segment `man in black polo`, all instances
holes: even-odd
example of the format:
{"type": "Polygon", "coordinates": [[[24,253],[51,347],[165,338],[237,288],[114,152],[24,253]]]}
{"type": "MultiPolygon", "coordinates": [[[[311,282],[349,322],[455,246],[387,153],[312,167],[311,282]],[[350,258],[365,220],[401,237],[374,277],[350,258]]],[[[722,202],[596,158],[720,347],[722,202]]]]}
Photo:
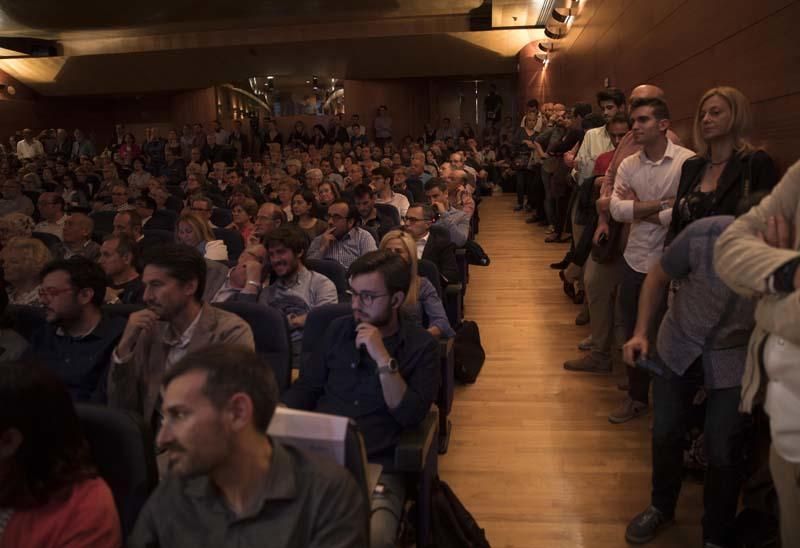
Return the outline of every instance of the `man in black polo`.
{"type": "Polygon", "coordinates": [[[44,308],[47,323],[33,333],[29,350],[29,356],[41,362],[60,376],[75,401],[105,401],[105,380],[112,353],[125,327],[125,319],[104,317],[100,309],[104,301],[106,286],[106,276],[97,264],[81,256],[76,256],[71,259],[51,262],[42,270],[41,277],[40,298],[44,308]]]}
{"type": "Polygon", "coordinates": [[[402,430],[418,425],[425,417],[436,396],[440,382],[437,342],[425,329],[402,317],[399,312],[410,284],[410,267],[402,258],[391,252],[383,250],[368,253],[353,262],[348,272],[352,298],[352,315],[335,320],[330,324],[309,363],[300,372],[300,376],[284,396],[284,402],[291,407],[351,417],[356,421],[364,437],[369,459],[385,465],[379,481],[383,488],[381,496],[372,500],[371,548],[394,546],[405,496],[404,476],[385,471],[393,460],[394,450],[402,430]]]}
{"type": "Polygon", "coordinates": [[[379,210],[375,207],[376,201],[375,191],[369,186],[365,184],[359,184],[353,189],[354,202],[359,214],[359,221],[358,226],[370,232],[376,240],[376,245],[379,245],[381,240],[386,233],[397,226],[392,217],[387,214],[385,210],[379,210]]]}
{"type": "Polygon", "coordinates": [[[257,354],[241,346],[218,343],[187,355],[166,372],[162,385],[163,422],[156,441],[168,463],[169,472],[156,489],[141,512],[128,543],[133,548],[160,547],[214,547],[269,546],[275,548],[366,548],[367,510],[364,496],[347,470],[333,463],[281,444],[265,435],[278,401],[278,389],[270,368],[257,354]]]}

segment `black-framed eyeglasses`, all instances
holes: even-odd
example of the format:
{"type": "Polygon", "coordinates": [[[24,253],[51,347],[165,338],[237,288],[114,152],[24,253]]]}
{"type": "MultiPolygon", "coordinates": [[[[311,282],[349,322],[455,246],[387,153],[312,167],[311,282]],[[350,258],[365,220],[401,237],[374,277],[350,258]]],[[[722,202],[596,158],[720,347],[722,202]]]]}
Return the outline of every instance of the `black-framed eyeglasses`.
{"type": "Polygon", "coordinates": [[[209,212],[212,210],[210,209],[194,207],[190,207],[191,211],[198,212],[209,212]]]}
{"type": "Polygon", "coordinates": [[[331,214],[330,216],[329,214],[329,219],[334,220],[332,221],[337,222],[348,219],[346,218],[348,217],[337,214],[331,214]]]}
{"type": "Polygon", "coordinates": [[[385,297],[390,295],[388,293],[378,294],[374,294],[366,292],[358,292],[352,289],[349,289],[345,292],[352,297],[350,298],[358,298],[360,302],[366,306],[371,306],[375,299],[385,297]]]}

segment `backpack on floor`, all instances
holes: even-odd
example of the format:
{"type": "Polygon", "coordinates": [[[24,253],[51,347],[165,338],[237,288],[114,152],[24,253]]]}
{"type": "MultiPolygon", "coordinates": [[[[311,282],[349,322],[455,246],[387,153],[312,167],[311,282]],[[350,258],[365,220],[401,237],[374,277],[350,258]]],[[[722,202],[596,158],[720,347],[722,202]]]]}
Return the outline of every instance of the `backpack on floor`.
{"type": "Polygon", "coordinates": [[[437,478],[434,482],[432,490],[432,522],[433,544],[436,548],[491,548],[485,534],[484,529],[480,528],[476,521],[455,495],[451,488],[444,482],[437,478]]]}
{"type": "Polygon", "coordinates": [[[480,335],[477,324],[474,321],[464,320],[456,333],[454,343],[454,375],[457,380],[463,383],[471,384],[475,382],[485,361],[485,352],[481,344],[480,335]]]}

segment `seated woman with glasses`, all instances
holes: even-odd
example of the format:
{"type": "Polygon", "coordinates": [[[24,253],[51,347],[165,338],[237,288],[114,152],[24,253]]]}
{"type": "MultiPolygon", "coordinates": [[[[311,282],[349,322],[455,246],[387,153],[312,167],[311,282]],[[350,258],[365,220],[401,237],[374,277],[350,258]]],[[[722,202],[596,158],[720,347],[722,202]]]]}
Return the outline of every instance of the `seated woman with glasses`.
{"type": "Polygon", "coordinates": [[[178,220],[176,231],[176,241],[198,249],[206,259],[226,262],[228,259],[228,252],[227,247],[222,240],[216,239],[210,227],[197,215],[193,213],[182,213],[178,220]]]}
{"type": "Polygon", "coordinates": [[[10,305],[24,305],[41,306],[39,294],[40,281],[39,274],[45,265],[53,259],[49,250],[40,240],[33,238],[14,238],[8,242],[0,254],[5,281],[8,285],[7,291],[10,305]]]}
{"type": "Polygon", "coordinates": [[[293,195],[291,204],[293,217],[291,222],[298,226],[307,236],[310,241],[326,231],[328,227],[327,223],[319,219],[317,203],[311,190],[299,190],[293,195]]]}
{"type": "Polygon", "coordinates": [[[90,449],[83,435],[73,403],[64,385],[46,368],[29,363],[13,362],[0,364],[0,487],[0,547],[46,548],[60,546],[90,546],[98,548],[117,548],[122,546],[120,522],[111,491],[105,481],[99,477],[90,459],[90,449]]]}
{"type": "Polygon", "coordinates": [[[237,231],[240,233],[244,241],[248,241],[255,228],[253,221],[258,211],[258,206],[255,200],[251,198],[246,198],[232,207],[232,214],[233,222],[225,228],[237,231]]]}
{"type": "Polygon", "coordinates": [[[379,249],[391,251],[397,254],[411,266],[411,281],[402,310],[407,315],[416,319],[435,337],[451,338],[456,334],[449,323],[443,304],[433,284],[426,278],[419,275],[415,241],[411,235],[401,230],[392,230],[385,235],[380,244],[379,249]]]}

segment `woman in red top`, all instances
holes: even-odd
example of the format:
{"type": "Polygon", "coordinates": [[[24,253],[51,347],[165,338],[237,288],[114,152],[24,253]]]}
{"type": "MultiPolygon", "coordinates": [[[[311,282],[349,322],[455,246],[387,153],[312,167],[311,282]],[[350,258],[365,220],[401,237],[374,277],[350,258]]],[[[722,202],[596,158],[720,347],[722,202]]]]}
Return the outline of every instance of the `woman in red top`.
{"type": "Polygon", "coordinates": [[[120,157],[120,161],[125,165],[131,165],[132,161],[142,155],[140,146],[135,143],[135,136],[131,133],[127,133],[124,137],[124,142],[119,146],[118,153],[120,157]]]}
{"type": "Polygon", "coordinates": [[[0,366],[0,548],[118,548],[122,546],[120,523],[111,492],[104,480],[98,476],[90,460],[89,447],[82,433],[73,404],[62,382],[49,370],[27,363],[13,362],[0,366]]]}

